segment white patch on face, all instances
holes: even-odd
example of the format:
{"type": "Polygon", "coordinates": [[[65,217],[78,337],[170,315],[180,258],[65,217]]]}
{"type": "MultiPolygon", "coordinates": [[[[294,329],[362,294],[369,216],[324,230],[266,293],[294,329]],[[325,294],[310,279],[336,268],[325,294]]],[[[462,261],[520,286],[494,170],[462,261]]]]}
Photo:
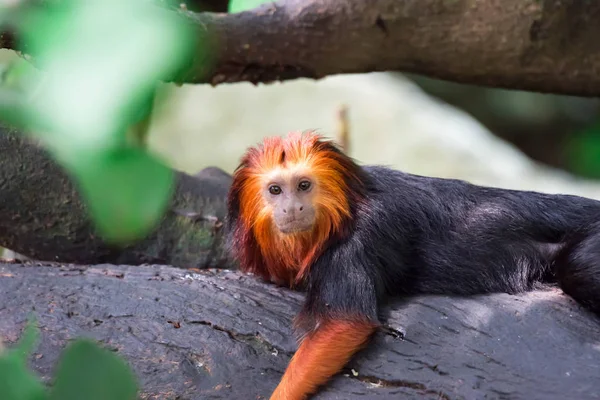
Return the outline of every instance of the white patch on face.
{"type": "Polygon", "coordinates": [[[262,176],[263,188],[262,194],[271,211],[276,226],[282,234],[287,234],[310,231],[315,223],[316,214],[313,200],[316,192],[316,183],[305,164],[295,164],[287,168],[279,167],[270,171],[262,176]],[[299,184],[304,181],[309,181],[309,188],[306,190],[299,190],[299,184]],[[272,192],[271,189],[275,189],[277,193],[272,192]]]}

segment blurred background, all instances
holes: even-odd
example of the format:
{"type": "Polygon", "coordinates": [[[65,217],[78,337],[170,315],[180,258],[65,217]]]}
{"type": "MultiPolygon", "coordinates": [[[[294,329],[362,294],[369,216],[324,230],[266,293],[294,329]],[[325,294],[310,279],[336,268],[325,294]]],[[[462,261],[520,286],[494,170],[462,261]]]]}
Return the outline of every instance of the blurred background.
{"type": "Polygon", "coordinates": [[[475,183],[501,187],[578,194],[600,198],[600,102],[596,99],[551,95],[476,87],[394,73],[368,73],[370,74],[332,76],[318,81],[304,79],[258,86],[247,83],[221,85],[216,87],[205,85],[162,85],[161,96],[171,96],[165,106],[156,110],[150,130],[150,146],[174,167],[192,173],[206,166],[218,166],[231,173],[245,149],[268,135],[282,135],[291,130],[314,129],[331,138],[335,138],[339,129],[338,109],[347,106],[349,134],[349,154],[363,164],[383,164],[418,174],[465,179],[475,183]]]}

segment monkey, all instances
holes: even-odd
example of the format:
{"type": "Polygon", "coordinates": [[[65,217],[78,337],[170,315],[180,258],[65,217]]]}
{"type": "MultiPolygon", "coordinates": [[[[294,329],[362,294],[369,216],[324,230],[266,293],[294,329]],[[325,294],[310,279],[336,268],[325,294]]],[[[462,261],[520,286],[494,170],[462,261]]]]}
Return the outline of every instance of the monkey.
{"type": "Polygon", "coordinates": [[[380,310],[389,298],[425,294],[457,295],[462,296],[500,292],[514,294],[532,290],[542,284],[555,284],[593,314],[600,314],[600,201],[579,196],[481,186],[458,179],[422,176],[379,165],[361,165],[313,130],[265,138],[262,142],[247,149],[234,173],[227,199],[226,233],[228,246],[242,271],[278,285],[305,291],[305,300],[293,323],[299,344],[270,400],[298,400],[308,398],[344,368],[354,354],[368,344],[374,332],[382,326],[380,310]]]}

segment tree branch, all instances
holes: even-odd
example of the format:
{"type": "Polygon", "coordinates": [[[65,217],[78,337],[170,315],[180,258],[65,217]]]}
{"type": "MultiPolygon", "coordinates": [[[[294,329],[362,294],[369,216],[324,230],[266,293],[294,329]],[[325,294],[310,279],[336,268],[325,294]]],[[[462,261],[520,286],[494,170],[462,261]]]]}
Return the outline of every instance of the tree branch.
{"type": "Polygon", "coordinates": [[[143,240],[123,249],[108,246],[96,234],[86,209],[72,180],[61,167],[57,165],[44,149],[25,139],[20,132],[0,127],[0,233],[0,245],[34,259],[95,264],[108,262],[132,264],[151,263],[161,263],[184,267],[204,268],[218,266],[229,262],[223,246],[222,222],[225,216],[225,200],[231,177],[217,168],[210,168],[202,171],[195,177],[179,172],[176,176],[176,189],[168,211],[156,229],[143,240]]]}
{"type": "MultiPolygon", "coordinates": [[[[357,0],[289,0],[265,5],[252,11],[236,14],[219,14],[178,11],[184,20],[194,25],[203,47],[187,71],[173,80],[181,82],[218,84],[228,82],[249,81],[254,83],[303,77],[318,78],[341,73],[361,73],[375,71],[395,71],[410,72],[458,82],[498,87],[587,96],[600,95],[600,23],[600,3],[594,1],[528,0],[419,0],[373,0],[368,2],[357,0]]],[[[0,47],[11,47],[16,43],[9,35],[0,35],[0,47]]]]}

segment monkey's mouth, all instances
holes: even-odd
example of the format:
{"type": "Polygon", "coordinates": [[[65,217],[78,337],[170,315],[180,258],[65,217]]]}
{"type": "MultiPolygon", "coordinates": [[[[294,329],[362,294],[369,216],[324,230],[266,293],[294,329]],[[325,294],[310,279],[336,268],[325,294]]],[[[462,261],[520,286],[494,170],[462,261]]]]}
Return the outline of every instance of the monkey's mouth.
{"type": "Polygon", "coordinates": [[[279,231],[283,234],[291,234],[304,232],[311,231],[313,223],[311,219],[307,219],[297,220],[296,219],[288,221],[277,224],[279,231]]]}

